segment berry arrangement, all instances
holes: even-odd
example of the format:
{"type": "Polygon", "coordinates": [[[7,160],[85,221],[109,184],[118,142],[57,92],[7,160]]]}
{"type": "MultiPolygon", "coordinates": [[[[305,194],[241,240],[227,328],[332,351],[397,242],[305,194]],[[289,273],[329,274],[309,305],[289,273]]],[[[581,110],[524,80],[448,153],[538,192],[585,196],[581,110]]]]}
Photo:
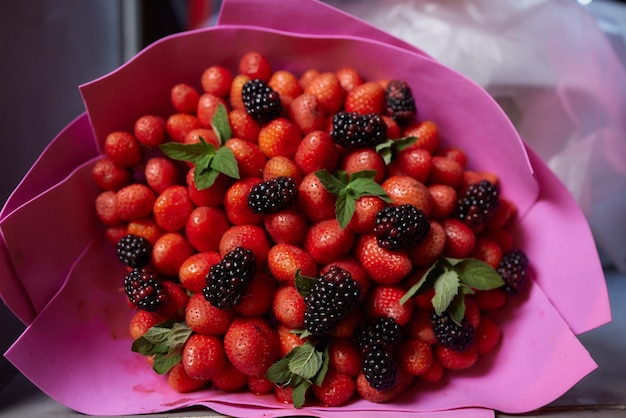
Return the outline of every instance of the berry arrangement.
{"type": "Polygon", "coordinates": [[[299,74],[273,69],[265,56],[253,50],[241,56],[236,70],[213,64],[200,75],[197,85],[182,83],[173,86],[168,97],[173,109],[169,115],[145,115],[137,119],[132,132],[115,131],[105,137],[103,158],[93,166],[93,179],[101,190],[95,201],[96,212],[127,274],[119,282],[133,315],[129,325],[133,351],[145,356],[155,372],[163,376],[174,390],[182,393],[209,388],[274,395],[278,402],[306,405],[342,406],[358,396],[373,402],[390,402],[416,382],[435,383],[458,370],[473,367],[482,357],[496,349],[502,336],[497,314],[511,298],[524,291],[530,281],[530,263],[511,232],[516,216],[516,205],[501,194],[498,174],[469,169],[469,156],[460,148],[446,146],[435,121],[419,119],[419,99],[404,80],[367,80],[351,67],[324,72],[312,69],[299,74]]]}

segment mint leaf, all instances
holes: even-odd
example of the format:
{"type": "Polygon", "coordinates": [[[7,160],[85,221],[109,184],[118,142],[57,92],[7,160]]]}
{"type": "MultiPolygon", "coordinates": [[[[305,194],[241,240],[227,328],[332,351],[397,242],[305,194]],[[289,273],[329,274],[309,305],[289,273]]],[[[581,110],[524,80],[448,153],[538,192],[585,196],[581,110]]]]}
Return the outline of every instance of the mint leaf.
{"type": "Polygon", "coordinates": [[[308,380],[313,378],[319,371],[322,365],[322,353],[316,350],[313,345],[306,343],[296,349],[288,364],[289,369],[292,373],[308,380]]]}
{"type": "Polygon", "coordinates": [[[407,148],[416,142],[418,138],[414,136],[405,137],[396,139],[389,139],[382,143],[377,145],[375,149],[382,158],[386,165],[390,164],[393,159],[398,152],[403,150],[407,148]]]}
{"type": "Polygon", "coordinates": [[[454,297],[458,294],[460,283],[459,274],[453,270],[446,270],[444,273],[437,277],[433,285],[435,292],[432,300],[435,311],[438,315],[442,314],[448,308],[454,297]]]}
{"type": "Polygon", "coordinates": [[[295,408],[299,408],[303,406],[305,402],[306,398],[306,393],[308,389],[311,385],[311,382],[304,380],[293,386],[292,397],[293,404],[295,408]]]}
{"type": "Polygon", "coordinates": [[[191,162],[196,164],[208,155],[209,155],[215,152],[215,148],[202,139],[200,142],[190,144],[186,144],[177,142],[167,142],[160,145],[159,148],[169,157],[176,160],[191,162]]]}
{"type": "Polygon", "coordinates": [[[460,293],[455,296],[450,304],[447,309],[447,311],[454,322],[460,325],[464,317],[465,313],[465,300],[464,295],[460,293]]]}
{"type": "Polygon", "coordinates": [[[465,259],[456,265],[455,264],[455,269],[458,273],[463,284],[464,284],[471,288],[478,290],[488,290],[500,287],[504,285],[504,281],[498,272],[493,267],[482,261],[475,259],[465,259]]]}
{"type": "Polygon", "coordinates": [[[295,274],[294,278],[296,287],[299,293],[304,297],[306,297],[318,279],[315,277],[311,277],[301,274],[301,270],[299,268],[295,274]]]}
{"type": "Polygon", "coordinates": [[[239,178],[239,174],[238,165],[237,161],[233,153],[230,148],[225,147],[221,147],[216,151],[214,156],[209,165],[210,168],[218,172],[223,173],[232,178],[239,178]]]}
{"type": "Polygon", "coordinates": [[[266,371],[265,378],[278,385],[285,385],[290,383],[293,374],[289,369],[289,363],[290,357],[287,355],[273,364],[270,368],[266,371]]]}
{"type": "Polygon", "coordinates": [[[315,377],[312,383],[319,387],[323,382],[329,367],[330,358],[328,344],[322,354],[322,365],[315,377]]]}
{"type": "Polygon", "coordinates": [[[404,294],[400,300],[401,305],[402,304],[406,303],[409,299],[415,295],[432,287],[432,283],[434,283],[435,279],[440,276],[444,272],[443,259],[439,259],[432,264],[430,268],[426,271],[419,281],[415,284],[404,294]]]}
{"type": "Polygon", "coordinates": [[[229,122],[228,113],[224,105],[219,104],[211,120],[211,126],[219,141],[219,143],[223,145],[227,140],[231,138],[232,132],[229,122]]]}
{"type": "Polygon", "coordinates": [[[154,355],[154,360],[153,369],[159,374],[163,374],[170,370],[182,357],[182,348],[192,332],[185,323],[167,321],[151,327],[142,337],[140,337],[132,342],[131,351],[146,355],[154,355]]]}
{"type": "Polygon", "coordinates": [[[325,169],[317,171],[314,173],[328,192],[337,195],[345,188],[347,180],[343,181],[337,177],[334,176],[325,169]]]}

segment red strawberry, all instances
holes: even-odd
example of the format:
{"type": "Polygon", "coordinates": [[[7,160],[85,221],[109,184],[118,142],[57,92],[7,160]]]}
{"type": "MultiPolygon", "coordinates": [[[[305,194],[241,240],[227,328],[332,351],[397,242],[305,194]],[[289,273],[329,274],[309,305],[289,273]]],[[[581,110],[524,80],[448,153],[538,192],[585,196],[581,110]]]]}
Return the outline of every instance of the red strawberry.
{"type": "Polygon", "coordinates": [[[430,368],[424,373],[420,377],[420,379],[430,383],[435,383],[441,381],[444,375],[445,370],[439,361],[436,357],[434,357],[430,368]]]}
{"type": "Polygon", "coordinates": [[[250,176],[257,177],[262,177],[263,173],[263,169],[266,163],[267,158],[256,144],[252,142],[237,138],[231,138],[223,145],[232,151],[237,162],[239,174],[242,178],[250,176]]]}
{"type": "Polygon", "coordinates": [[[134,183],[124,187],[116,192],[116,212],[120,219],[127,221],[145,217],[152,214],[153,208],[156,198],[154,192],[146,185],[138,183],[134,183]]]}
{"type": "Polygon", "coordinates": [[[384,201],[380,198],[375,196],[363,196],[356,200],[354,213],[350,221],[347,226],[350,229],[359,234],[365,233],[373,231],[375,224],[376,216],[386,205],[384,201]]]}
{"type": "Polygon", "coordinates": [[[399,151],[396,157],[392,162],[398,173],[412,177],[420,182],[425,183],[429,176],[433,166],[431,153],[424,148],[414,147],[410,147],[399,151]]]}
{"type": "Polygon", "coordinates": [[[455,258],[464,258],[470,255],[475,245],[476,238],[471,228],[458,219],[449,218],[442,221],[441,223],[444,229],[446,236],[446,242],[444,250],[444,255],[455,258]]]}
{"type": "Polygon", "coordinates": [[[328,346],[329,367],[341,373],[351,376],[356,376],[361,371],[362,365],[362,354],[349,337],[343,338],[335,338],[331,340],[328,346]]]}
{"type": "Polygon", "coordinates": [[[347,338],[351,337],[359,326],[363,322],[365,317],[363,312],[360,308],[358,308],[346,314],[329,334],[332,338],[347,338]]]}
{"type": "Polygon", "coordinates": [[[244,74],[238,74],[234,76],[229,95],[229,99],[232,109],[240,109],[245,111],[245,107],[243,103],[242,94],[242,89],[244,84],[251,79],[248,75],[244,74]]]}
{"type": "Polygon", "coordinates": [[[206,335],[220,336],[225,334],[230,324],[234,318],[235,314],[234,310],[226,310],[215,307],[205,299],[201,292],[191,296],[185,310],[185,322],[193,332],[206,335]]]}
{"type": "Polygon", "coordinates": [[[182,176],[179,168],[171,159],[162,157],[153,157],[147,161],[144,169],[146,181],[149,186],[156,194],[160,194],[168,188],[175,185],[180,184],[182,176]]]}
{"type": "Polygon", "coordinates": [[[432,154],[436,151],[439,145],[440,139],[438,126],[432,121],[427,120],[411,123],[404,128],[402,136],[414,136],[418,138],[416,142],[412,146],[426,149],[428,151],[432,154]]]}
{"type": "Polygon", "coordinates": [[[230,226],[228,218],[224,210],[220,208],[201,206],[192,210],[187,219],[185,227],[185,231],[187,238],[194,249],[200,252],[211,251],[217,251],[219,248],[219,244],[221,237],[230,226]]]}
{"type": "Polygon", "coordinates": [[[269,60],[262,54],[256,51],[250,51],[241,56],[238,65],[238,70],[240,74],[244,74],[248,76],[252,79],[259,79],[267,82],[270,78],[272,74],[272,69],[269,60]]]}
{"type": "MultiPolygon", "coordinates": [[[[190,130],[186,133],[183,139],[183,144],[192,144],[201,142],[200,139],[201,138],[214,147],[218,149],[221,145],[220,141],[214,131],[210,128],[198,128],[190,130]]],[[[187,163],[191,166],[193,163],[187,163]]]]}
{"type": "Polygon", "coordinates": [[[309,68],[302,73],[299,79],[299,83],[304,89],[311,84],[312,80],[317,77],[320,73],[318,69],[314,68],[309,68]]]}
{"type": "Polygon", "coordinates": [[[182,352],[182,362],[185,372],[192,378],[204,380],[211,379],[218,375],[225,366],[227,361],[221,339],[217,337],[199,334],[192,334],[184,344],[182,352]]]}
{"type": "Polygon", "coordinates": [[[301,246],[304,242],[309,223],[306,217],[300,211],[293,209],[285,209],[275,213],[267,214],[264,219],[264,225],[267,232],[275,243],[283,243],[301,246]]]}
{"type": "Polygon", "coordinates": [[[231,324],[224,337],[224,347],[227,357],[234,366],[243,373],[250,376],[263,376],[267,370],[277,358],[278,350],[278,335],[275,329],[264,319],[260,317],[249,318],[241,317],[237,317],[231,324]]]}
{"type": "Polygon", "coordinates": [[[432,166],[428,181],[435,184],[444,184],[456,188],[460,187],[463,183],[464,179],[464,169],[457,161],[441,156],[436,155],[432,157],[432,166]]]}
{"type": "Polygon", "coordinates": [[[259,225],[263,223],[263,214],[254,213],[248,204],[248,196],[252,187],[263,181],[261,177],[246,177],[239,180],[235,181],[227,191],[224,197],[224,208],[231,223],[237,225],[259,225]]]}
{"type": "Polygon", "coordinates": [[[486,180],[495,185],[499,184],[499,178],[495,173],[489,172],[470,170],[464,170],[464,180],[462,188],[465,189],[470,185],[478,183],[483,180],[486,180]]]}
{"type": "Polygon", "coordinates": [[[241,297],[238,304],[235,305],[234,310],[239,315],[251,317],[266,315],[271,310],[273,298],[276,287],[275,281],[271,275],[264,271],[258,271],[255,275],[253,279],[249,284],[245,292],[241,297]]]}
{"type": "Polygon", "coordinates": [[[348,229],[342,229],[336,219],[334,218],[320,221],[312,225],[309,229],[305,238],[304,247],[307,252],[320,264],[326,264],[338,259],[348,254],[352,248],[355,237],[354,233],[348,229]]]}
{"type": "Polygon", "coordinates": [[[451,216],[456,208],[457,202],[457,192],[452,186],[441,184],[433,184],[428,186],[432,203],[432,209],[430,219],[440,220],[451,216]]]}
{"type": "Polygon", "coordinates": [[[492,351],[498,344],[501,338],[501,330],[498,324],[490,318],[483,316],[479,325],[476,329],[474,340],[474,344],[479,355],[480,354],[486,354],[492,351]]]}
{"type": "Polygon", "coordinates": [[[304,298],[294,286],[288,284],[282,286],[274,293],[272,310],[275,318],[282,324],[291,329],[304,329],[304,317],[305,305],[304,298]]]}
{"type": "Polygon", "coordinates": [[[332,115],[338,112],[342,106],[345,94],[345,92],[335,74],[331,72],[324,72],[314,77],[305,88],[305,93],[309,93],[315,96],[319,105],[327,115],[332,115]]]}
{"type": "Polygon", "coordinates": [[[363,83],[364,81],[362,77],[356,69],[352,67],[343,67],[338,69],[335,73],[341,85],[346,92],[348,92],[357,86],[363,83]]]}
{"type": "Polygon", "coordinates": [[[263,169],[263,180],[266,181],[278,177],[291,177],[297,185],[302,181],[302,173],[293,160],[282,156],[276,156],[267,160],[263,169]]]}
{"type": "Polygon", "coordinates": [[[124,223],[117,211],[117,195],[115,191],[108,190],[100,193],[95,200],[95,208],[97,217],[104,225],[111,226],[115,226],[124,223]]]}
{"type": "Polygon", "coordinates": [[[430,216],[432,209],[432,203],[429,190],[424,184],[413,178],[408,176],[390,176],[381,184],[384,190],[396,205],[410,204],[423,211],[426,216],[430,216]]]}
{"type": "Polygon", "coordinates": [[[488,229],[481,234],[484,238],[492,240],[496,242],[500,247],[503,253],[509,252],[513,250],[515,244],[515,240],[510,230],[502,228],[496,229],[488,229]]]}
{"type": "Polygon", "coordinates": [[[174,276],[178,275],[180,267],[186,259],[194,253],[194,249],[183,234],[176,232],[168,232],[158,238],[153,247],[152,256],[152,262],[157,269],[164,275],[174,276]]]}
{"type": "Polygon", "coordinates": [[[153,211],[154,219],[159,226],[166,231],[173,232],[182,230],[185,226],[190,215],[195,208],[189,196],[187,187],[180,185],[174,185],[166,189],[156,198],[153,211]]]}
{"type": "Polygon", "coordinates": [[[338,155],[336,147],[333,140],[327,132],[319,130],[315,130],[306,134],[299,144],[294,157],[294,161],[296,165],[304,175],[320,170],[324,169],[330,172],[334,171],[338,162],[338,155]]]}
{"type": "Polygon", "coordinates": [[[372,233],[360,235],[356,242],[354,252],[356,257],[361,263],[373,281],[379,284],[393,284],[398,283],[408,275],[412,268],[411,261],[406,251],[390,251],[379,247],[376,238],[376,236],[372,233]]]}
{"type": "Polygon", "coordinates": [[[396,349],[396,358],[400,367],[412,375],[417,376],[424,374],[431,367],[433,360],[433,354],[431,345],[420,339],[403,339],[396,349]]]}
{"type": "Polygon", "coordinates": [[[365,304],[366,313],[369,318],[381,316],[393,318],[398,324],[402,326],[407,324],[411,318],[414,307],[413,299],[409,299],[403,305],[399,302],[406,292],[405,288],[398,286],[384,285],[380,285],[371,289],[365,304]]]}
{"type": "Polygon", "coordinates": [[[348,112],[356,112],[360,114],[368,114],[370,113],[383,114],[386,108],[385,90],[378,82],[365,82],[351,89],[346,95],[344,103],[344,109],[348,112]]]}
{"type": "Polygon", "coordinates": [[[292,101],[302,93],[303,89],[299,83],[298,79],[292,72],[285,70],[278,70],[273,73],[268,81],[268,85],[279,94],[284,109],[288,108],[292,101]]]}
{"type": "Polygon", "coordinates": [[[137,139],[131,134],[127,132],[117,131],[118,132],[113,132],[106,136],[104,144],[104,152],[107,158],[120,167],[130,167],[140,163],[143,158],[143,148],[137,139]]]}
{"type": "Polygon", "coordinates": [[[170,95],[170,101],[177,112],[190,114],[195,113],[200,94],[196,88],[186,83],[178,83],[171,88],[170,95]]]}
{"type": "Polygon", "coordinates": [[[481,311],[485,311],[496,310],[502,308],[505,304],[507,300],[507,295],[503,290],[499,289],[492,289],[490,290],[480,291],[475,294],[474,299],[478,306],[481,311]]]}
{"type": "Polygon", "coordinates": [[[443,367],[444,369],[453,370],[458,370],[470,368],[475,364],[478,359],[478,354],[475,347],[471,346],[463,352],[453,350],[437,343],[434,348],[435,355],[443,367]]]}
{"type": "Polygon", "coordinates": [[[229,122],[232,132],[232,137],[237,138],[258,144],[258,134],[260,130],[260,124],[256,121],[243,109],[234,109],[229,112],[229,122]]]}
{"type": "Polygon", "coordinates": [[[325,376],[323,383],[319,386],[315,385],[312,386],[312,391],[314,395],[324,406],[331,407],[341,406],[347,403],[353,396],[355,392],[355,383],[352,377],[346,374],[341,373],[333,369],[329,369],[325,376]]]}
{"type": "Polygon", "coordinates": [[[306,134],[318,130],[324,130],[328,122],[328,116],[318,102],[316,96],[310,93],[303,93],[293,99],[288,108],[289,119],[293,121],[296,124],[303,134],[306,134]]]}
{"type": "Polygon", "coordinates": [[[209,379],[199,379],[193,378],[187,374],[182,363],[183,362],[178,362],[168,371],[167,381],[170,387],[178,393],[187,393],[199,390],[208,385],[210,381],[209,379]]]}
{"type": "Polygon", "coordinates": [[[436,155],[442,156],[449,159],[456,161],[458,163],[465,169],[467,162],[467,156],[465,152],[461,148],[457,147],[441,147],[436,151],[436,155]]]}
{"type": "Polygon", "coordinates": [[[130,183],[131,179],[131,172],[127,169],[116,165],[113,161],[105,157],[94,163],[92,170],[92,176],[97,186],[102,190],[107,190],[116,191],[130,183]]]}
{"type": "Polygon", "coordinates": [[[267,379],[263,377],[247,376],[247,385],[250,392],[256,395],[259,395],[271,393],[274,391],[274,383],[267,379]]]}
{"type": "Polygon", "coordinates": [[[487,220],[486,228],[490,230],[495,230],[503,228],[516,216],[517,212],[517,208],[515,204],[510,200],[504,197],[500,197],[500,204],[488,221],[487,220]]]}
{"type": "Polygon", "coordinates": [[[315,222],[335,217],[335,210],[336,196],[327,191],[317,176],[313,173],[308,173],[303,179],[298,188],[298,204],[300,209],[310,221],[315,222]]]}
{"type": "Polygon", "coordinates": [[[154,245],[158,238],[163,235],[165,231],[157,225],[152,216],[136,219],[129,222],[127,228],[128,233],[131,234],[141,236],[145,238],[153,245],[154,245]]]}
{"type": "Polygon", "coordinates": [[[136,309],[131,318],[129,325],[129,332],[132,339],[135,340],[142,336],[152,327],[166,320],[166,317],[155,311],[146,311],[142,309],[136,309]]]}
{"type": "Polygon", "coordinates": [[[219,65],[212,65],[205,69],[201,75],[200,82],[204,92],[210,93],[223,98],[227,97],[230,92],[231,84],[233,80],[233,75],[229,69],[219,65]]]}
{"type": "Polygon", "coordinates": [[[474,328],[478,327],[481,321],[481,313],[479,308],[477,304],[472,297],[474,295],[464,295],[465,310],[464,317],[474,328]]]}
{"type": "Polygon", "coordinates": [[[187,133],[194,129],[202,127],[198,119],[195,115],[183,113],[176,113],[169,116],[166,120],[166,128],[167,136],[173,141],[182,143],[187,133]]]}
{"type": "Polygon", "coordinates": [[[409,248],[409,255],[414,266],[424,267],[428,267],[438,259],[443,253],[446,241],[446,235],[444,230],[440,223],[434,220],[430,220],[430,228],[426,237],[423,241],[409,248]]]}
{"type": "Polygon", "coordinates": [[[401,137],[401,129],[397,122],[391,117],[386,115],[382,115],[381,117],[387,126],[387,138],[392,139],[397,139],[401,137]]]}
{"type": "Polygon", "coordinates": [[[169,280],[164,280],[161,282],[167,293],[167,299],[157,311],[170,320],[181,321],[185,318],[185,308],[189,300],[189,295],[184,287],[180,283],[169,280]]]}
{"type": "Polygon", "coordinates": [[[282,404],[293,404],[293,387],[286,385],[287,386],[274,385],[273,390],[274,388],[275,399],[277,403],[282,404]]]}
{"type": "Polygon", "coordinates": [[[386,403],[398,398],[413,381],[413,376],[409,375],[406,371],[399,367],[397,381],[395,385],[388,389],[383,390],[379,390],[372,388],[362,372],[356,377],[356,389],[358,394],[364,399],[371,402],[380,403],[386,403]]]}
{"type": "Polygon", "coordinates": [[[149,147],[156,147],[166,141],[166,122],[162,117],[153,115],[144,115],[137,119],[134,125],[134,129],[133,130],[135,138],[142,144],[149,147]]]}
{"type": "Polygon", "coordinates": [[[228,392],[235,392],[247,386],[248,376],[241,372],[228,361],[227,360],[225,367],[212,379],[213,385],[216,389],[222,390],[228,392]]]}
{"type": "Polygon", "coordinates": [[[279,344],[278,357],[283,358],[292,351],[295,347],[303,345],[307,338],[302,339],[299,335],[291,332],[292,328],[286,326],[281,323],[277,323],[277,331],[279,339],[279,344]]]}
{"type": "Polygon", "coordinates": [[[494,268],[494,269],[498,267],[502,258],[502,250],[496,241],[486,238],[480,236],[476,238],[476,242],[473,250],[471,254],[471,257],[485,262],[489,265],[494,268]]]}
{"type": "Polygon", "coordinates": [[[408,337],[418,339],[429,345],[433,345],[437,343],[437,340],[435,335],[430,317],[432,308],[432,302],[431,307],[428,311],[424,310],[414,310],[414,315],[405,328],[405,332],[408,337]]]}
{"type": "Polygon", "coordinates": [[[375,170],[376,174],[374,180],[379,183],[383,181],[386,171],[386,167],[383,159],[373,148],[363,148],[351,152],[345,155],[339,164],[339,168],[350,174],[366,170],[375,170]]]}
{"type": "Polygon", "coordinates": [[[267,265],[271,274],[273,275],[275,279],[282,283],[289,284],[294,284],[294,278],[297,271],[306,276],[311,277],[317,276],[318,270],[315,258],[301,247],[290,244],[275,244],[269,251],[267,257],[267,265]]]}
{"type": "Polygon", "coordinates": [[[263,269],[266,263],[268,254],[270,249],[270,243],[266,233],[262,227],[257,225],[235,225],[230,228],[222,235],[219,248],[222,256],[238,247],[243,247],[252,251],[254,255],[258,270],[259,271],[263,269]]]}
{"type": "Polygon", "coordinates": [[[186,182],[188,189],[189,197],[196,206],[206,206],[213,207],[220,206],[226,192],[232,185],[233,181],[230,177],[223,174],[218,175],[214,183],[210,187],[201,190],[197,188],[194,179],[194,170],[192,167],[187,173],[186,178],[186,182]]]}
{"type": "Polygon", "coordinates": [[[206,277],[209,272],[211,266],[217,264],[223,257],[216,251],[208,251],[194,254],[187,258],[180,266],[178,275],[181,283],[185,288],[194,293],[201,292],[206,285],[206,277]]]}
{"type": "Polygon", "coordinates": [[[121,238],[128,234],[128,230],[127,225],[121,224],[123,225],[110,226],[105,229],[105,235],[108,241],[115,245],[116,245],[121,238]]]}
{"type": "Polygon", "coordinates": [[[269,158],[276,156],[283,156],[289,158],[293,158],[302,138],[302,134],[298,126],[287,118],[278,117],[262,127],[259,132],[258,143],[260,150],[269,158]]]}

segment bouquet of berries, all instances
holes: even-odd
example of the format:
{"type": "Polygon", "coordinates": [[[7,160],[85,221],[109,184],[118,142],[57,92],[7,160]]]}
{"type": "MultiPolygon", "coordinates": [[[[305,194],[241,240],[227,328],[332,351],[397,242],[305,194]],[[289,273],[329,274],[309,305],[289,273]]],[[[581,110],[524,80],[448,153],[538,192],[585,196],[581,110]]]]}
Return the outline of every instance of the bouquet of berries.
{"type": "MultiPolygon", "coordinates": [[[[60,223],[80,231],[77,246],[65,250],[74,260],[60,273],[65,279],[58,290],[6,356],[56,398],[82,412],[116,414],[153,412],[191,405],[204,405],[227,414],[254,416],[260,407],[280,415],[370,411],[421,412],[477,407],[517,412],[536,408],[555,398],[595,366],[569,328],[588,329],[606,320],[605,309],[583,323],[570,308],[572,300],[543,293],[552,286],[547,276],[560,275],[542,252],[551,241],[538,232],[563,227],[558,221],[545,227],[545,217],[564,217],[570,234],[588,234],[584,221],[548,170],[525,148],[494,103],[479,88],[421,54],[402,45],[348,37],[303,36],[259,28],[224,25],[161,40],[114,73],[82,87],[92,132],[76,129],[76,136],[92,136],[94,147],[86,146],[85,161],[48,195],[81,190],[80,216],[60,223]],[[546,373],[566,376],[541,395],[509,394],[484,396],[512,381],[534,381],[536,369],[521,366],[511,359],[528,358],[546,373]],[[51,346],[58,370],[72,369],[75,378],[60,387],[48,371],[42,381],[32,361],[33,346],[51,346]],[[86,344],[98,347],[99,360],[63,355],[68,335],[82,335],[86,344]],[[104,408],[74,397],[71,393],[83,390],[87,378],[112,402],[104,408]],[[64,337],[40,332],[51,324],[72,322],[64,337]],[[234,45],[227,54],[215,50],[200,52],[203,45],[234,45]],[[566,355],[556,362],[541,354],[546,348],[566,355]],[[371,53],[380,58],[380,66],[369,66],[371,53]],[[108,96],[112,90],[125,100],[108,96]]],[[[232,0],[221,12],[226,21],[245,6],[232,0]]],[[[16,224],[20,210],[3,217],[3,232],[16,224]]],[[[325,9],[327,15],[362,28],[350,18],[325,9]]],[[[303,0],[292,3],[315,9],[323,6],[303,0]]],[[[581,286],[596,294],[603,301],[595,283],[581,286]]],[[[56,140],[66,143],[74,131],[70,129],[56,140]]],[[[588,251],[589,245],[579,243],[572,253],[588,251]]],[[[591,272],[597,275],[597,259],[591,258],[591,272]]]]}

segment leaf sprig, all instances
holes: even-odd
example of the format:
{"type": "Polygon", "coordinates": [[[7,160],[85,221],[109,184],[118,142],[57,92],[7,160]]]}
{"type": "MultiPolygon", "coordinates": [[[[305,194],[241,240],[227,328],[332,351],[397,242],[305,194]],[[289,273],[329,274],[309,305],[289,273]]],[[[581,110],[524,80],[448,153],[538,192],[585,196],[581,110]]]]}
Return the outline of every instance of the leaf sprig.
{"type": "Polygon", "coordinates": [[[153,369],[159,374],[165,374],[177,363],[182,359],[182,350],[185,343],[193,332],[185,323],[170,321],[166,321],[152,327],[142,336],[133,341],[131,348],[132,351],[145,355],[154,355],[153,369]]]}
{"type": "Polygon", "coordinates": [[[356,206],[356,202],[360,197],[367,196],[376,196],[382,199],[386,202],[391,203],[392,201],[383,188],[374,179],[376,174],[376,170],[365,170],[349,174],[344,171],[339,171],[334,175],[330,173],[327,170],[323,169],[315,172],[315,174],[327,191],[337,196],[335,208],[336,217],[339,224],[342,229],[346,227],[350,221],[354,213],[356,206]]]}
{"type": "Polygon", "coordinates": [[[504,281],[498,272],[486,263],[479,260],[470,258],[460,259],[442,257],[435,262],[425,273],[420,280],[405,293],[399,302],[403,304],[412,297],[433,287],[434,291],[432,302],[435,312],[439,315],[446,311],[455,322],[460,324],[465,314],[465,308],[464,295],[473,293],[477,290],[489,290],[504,286],[504,281]]]}
{"type": "Polygon", "coordinates": [[[389,165],[394,157],[398,152],[403,150],[415,143],[419,139],[415,136],[409,136],[405,137],[396,139],[389,139],[377,145],[375,149],[378,154],[382,157],[386,165],[389,165]]]}

